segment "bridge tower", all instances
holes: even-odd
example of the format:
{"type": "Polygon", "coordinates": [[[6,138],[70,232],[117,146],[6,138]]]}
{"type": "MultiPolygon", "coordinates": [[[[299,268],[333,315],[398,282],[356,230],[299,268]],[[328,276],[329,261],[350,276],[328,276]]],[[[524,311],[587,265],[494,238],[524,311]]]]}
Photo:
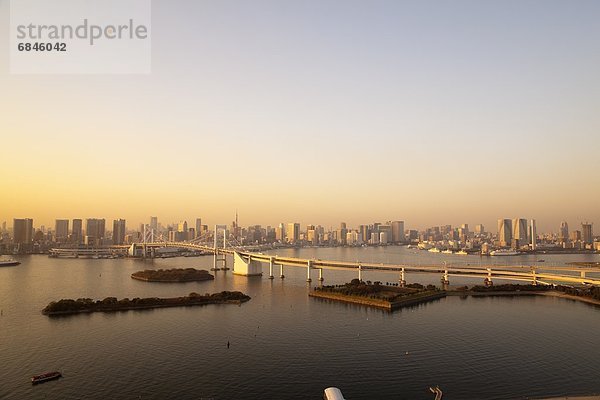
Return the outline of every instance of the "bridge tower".
{"type": "Polygon", "coordinates": [[[218,238],[219,234],[219,229],[221,229],[223,233],[223,249],[227,248],[226,247],[226,233],[227,229],[226,225],[215,225],[214,236],[214,245],[213,249],[214,253],[213,258],[213,268],[210,270],[216,271],[220,270],[217,263],[222,262],[223,266],[222,270],[227,270],[227,264],[226,253],[221,251],[222,257],[219,256],[218,238]]]}

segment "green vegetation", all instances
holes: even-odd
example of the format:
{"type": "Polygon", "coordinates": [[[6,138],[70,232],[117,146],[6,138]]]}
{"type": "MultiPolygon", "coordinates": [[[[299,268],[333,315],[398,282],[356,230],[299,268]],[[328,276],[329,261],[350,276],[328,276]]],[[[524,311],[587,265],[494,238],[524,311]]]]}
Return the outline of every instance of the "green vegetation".
{"type": "Polygon", "coordinates": [[[354,278],[351,282],[341,285],[333,285],[318,287],[314,290],[318,292],[325,292],[371,299],[381,300],[389,302],[401,301],[405,299],[415,297],[415,295],[424,293],[431,294],[440,291],[433,284],[426,287],[420,284],[412,284],[405,287],[385,285],[378,281],[372,283],[369,281],[365,282],[354,278]]]}
{"type": "Polygon", "coordinates": [[[56,302],[49,303],[41,312],[46,315],[71,314],[82,313],[122,311],[136,309],[145,309],[167,307],[192,306],[198,305],[228,303],[240,304],[251,299],[244,293],[237,291],[224,291],[219,293],[201,295],[197,293],[191,293],[187,296],[171,298],[138,298],[130,299],[126,298],[119,300],[114,297],[108,297],[102,300],[94,300],[87,298],[81,298],[76,300],[68,299],[63,299],[56,302]]]}
{"type": "Polygon", "coordinates": [[[139,271],[132,274],[131,278],[151,282],[185,282],[196,281],[213,280],[214,276],[210,274],[205,270],[199,270],[192,268],[179,269],[175,268],[166,270],[161,269],[157,270],[149,270],[139,271]]]}
{"type": "Polygon", "coordinates": [[[553,290],[555,288],[550,285],[544,285],[522,284],[501,284],[503,285],[483,286],[477,285],[472,287],[470,290],[474,292],[518,292],[522,291],[525,292],[530,292],[537,291],[537,292],[553,290]]]}

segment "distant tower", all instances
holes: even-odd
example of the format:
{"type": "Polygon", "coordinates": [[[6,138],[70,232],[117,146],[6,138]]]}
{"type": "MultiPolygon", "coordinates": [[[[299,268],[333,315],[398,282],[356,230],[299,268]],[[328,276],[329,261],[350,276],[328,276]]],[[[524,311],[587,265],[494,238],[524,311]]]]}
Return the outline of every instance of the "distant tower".
{"type": "Polygon", "coordinates": [[[536,223],[535,219],[531,219],[530,224],[531,245],[531,249],[536,251],[537,237],[536,223]]]}
{"type": "Polygon", "coordinates": [[[528,224],[527,219],[517,218],[512,220],[513,235],[513,239],[518,240],[519,246],[528,243],[528,224]]]}
{"type": "Polygon", "coordinates": [[[512,240],[512,223],[510,219],[498,219],[498,237],[499,243],[501,247],[505,247],[510,245],[512,240]]]}
{"type": "Polygon", "coordinates": [[[586,222],[581,224],[582,226],[582,241],[586,244],[592,244],[593,242],[593,228],[591,223],[586,222]]]}
{"type": "Polygon", "coordinates": [[[562,221],[560,226],[559,233],[559,241],[563,242],[567,242],[569,238],[569,227],[567,222],[566,221],[562,221]]]}

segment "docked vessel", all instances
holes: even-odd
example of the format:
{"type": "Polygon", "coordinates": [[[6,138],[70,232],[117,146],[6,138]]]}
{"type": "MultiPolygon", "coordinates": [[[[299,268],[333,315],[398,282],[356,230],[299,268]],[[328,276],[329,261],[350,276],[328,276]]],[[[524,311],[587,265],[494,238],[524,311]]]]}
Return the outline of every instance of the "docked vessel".
{"type": "Polygon", "coordinates": [[[431,248],[427,251],[434,253],[438,253],[442,252],[437,248],[435,247],[431,248]]]}
{"type": "Polygon", "coordinates": [[[490,255],[493,256],[513,256],[518,255],[521,253],[519,252],[514,250],[502,249],[498,249],[500,250],[495,250],[490,252],[490,255]]]}
{"type": "Polygon", "coordinates": [[[468,254],[465,250],[461,250],[457,252],[454,254],[461,255],[468,255],[468,254]]]}
{"type": "Polygon", "coordinates": [[[47,372],[43,374],[37,375],[32,376],[31,380],[32,384],[36,384],[60,378],[62,376],[60,372],[56,371],[51,371],[53,372],[47,372]]]}
{"type": "Polygon", "coordinates": [[[442,253],[447,254],[453,254],[455,253],[451,250],[449,249],[445,249],[447,250],[442,251],[442,253]]]}
{"type": "Polygon", "coordinates": [[[0,259],[0,267],[7,266],[15,266],[20,264],[20,262],[13,259],[0,259]]]}

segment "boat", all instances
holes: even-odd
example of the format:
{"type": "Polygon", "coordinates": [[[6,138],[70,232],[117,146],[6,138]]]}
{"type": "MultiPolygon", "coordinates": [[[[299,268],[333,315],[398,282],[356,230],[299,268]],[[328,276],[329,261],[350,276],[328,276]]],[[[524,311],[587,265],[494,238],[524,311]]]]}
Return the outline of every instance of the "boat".
{"type": "Polygon", "coordinates": [[[344,400],[343,394],[342,394],[341,390],[335,387],[329,387],[324,390],[323,399],[326,400],[344,400]]]}
{"type": "Polygon", "coordinates": [[[447,254],[454,254],[454,252],[452,250],[448,249],[443,251],[442,252],[442,253],[447,254]]]}
{"type": "Polygon", "coordinates": [[[454,254],[461,255],[468,255],[468,254],[465,250],[461,250],[457,252],[454,254]]]}
{"type": "Polygon", "coordinates": [[[427,251],[434,253],[438,253],[442,252],[437,248],[435,247],[431,248],[427,251]]]}
{"type": "Polygon", "coordinates": [[[498,249],[500,250],[495,250],[490,252],[490,255],[493,256],[513,256],[518,255],[521,253],[519,252],[514,250],[502,249],[498,249]]]}
{"type": "Polygon", "coordinates": [[[36,375],[32,376],[31,380],[32,384],[36,384],[60,378],[62,375],[60,372],[56,371],[51,371],[53,372],[48,372],[38,375],[36,375]]]}
{"type": "Polygon", "coordinates": [[[546,261],[544,259],[540,259],[536,261],[539,263],[544,262],[546,261]]]}
{"type": "Polygon", "coordinates": [[[13,259],[4,259],[0,260],[0,267],[7,266],[15,266],[21,264],[20,262],[13,259]]]}

